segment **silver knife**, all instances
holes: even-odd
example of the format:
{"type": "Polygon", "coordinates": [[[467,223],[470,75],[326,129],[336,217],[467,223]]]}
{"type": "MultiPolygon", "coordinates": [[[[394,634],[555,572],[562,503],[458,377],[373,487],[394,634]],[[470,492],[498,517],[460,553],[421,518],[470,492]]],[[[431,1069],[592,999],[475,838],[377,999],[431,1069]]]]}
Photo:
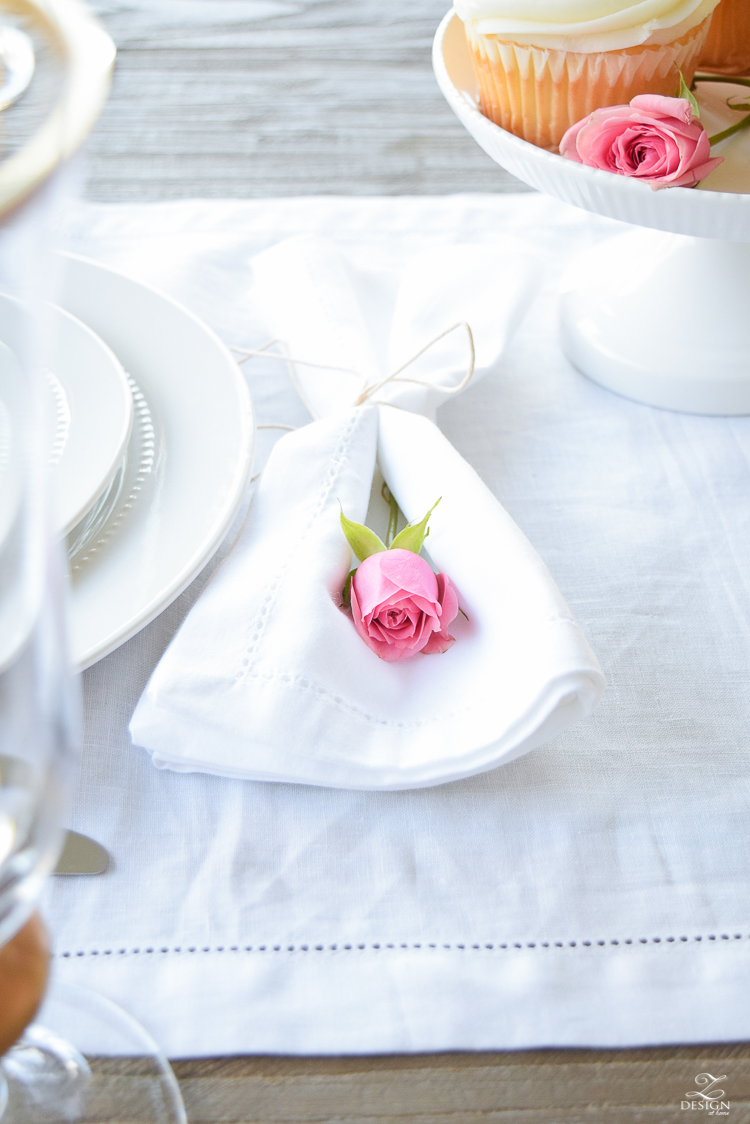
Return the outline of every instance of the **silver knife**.
{"type": "Polygon", "coordinates": [[[105,848],[92,839],[80,833],[68,830],[66,836],[62,852],[53,873],[57,875],[94,875],[106,873],[109,863],[109,855],[105,848]]]}

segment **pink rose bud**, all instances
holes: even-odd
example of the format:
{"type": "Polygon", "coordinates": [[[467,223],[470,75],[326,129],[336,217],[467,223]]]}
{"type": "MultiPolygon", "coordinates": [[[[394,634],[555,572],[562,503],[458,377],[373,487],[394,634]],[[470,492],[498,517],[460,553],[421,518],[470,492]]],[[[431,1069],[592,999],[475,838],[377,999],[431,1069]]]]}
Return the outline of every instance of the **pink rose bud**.
{"type": "Polygon", "coordinates": [[[455,640],[445,631],[458,613],[457,594],[445,574],[435,575],[427,562],[412,550],[393,548],[373,553],[362,562],[353,574],[351,585],[351,610],[356,629],[367,645],[382,659],[393,663],[420,653],[433,654],[445,652],[455,640]]]}
{"type": "Polygon", "coordinates": [[[634,96],[630,104],[598,109],[571,127],[561,139],[560,152],[562,156],[591,167],[644,180],[654,189],[673,186],[694,186],[723,162],[721,157],[711,158],[709,138],[699,120],[693,114],[691,104],[684,98],[673,98],[651,94],[634,96]]]}

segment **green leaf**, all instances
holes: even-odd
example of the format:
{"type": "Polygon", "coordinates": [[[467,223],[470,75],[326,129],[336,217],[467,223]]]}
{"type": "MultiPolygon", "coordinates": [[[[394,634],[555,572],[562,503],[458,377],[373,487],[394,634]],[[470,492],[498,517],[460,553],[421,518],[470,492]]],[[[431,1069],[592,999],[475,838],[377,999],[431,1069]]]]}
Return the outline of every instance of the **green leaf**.
{"type": "Polygon", "coordinates": [[[700,109],[697,100],[685,81],[682,71],[678,69],[680,79],[679,90],[677,96],[688,101],[691,106],[693,114],[700,119],[700,109]]]}
{"type": "Polygon", "coordinates": [[[348,609],[351,605],[351,585],[353,576],[356,571],[353,569],[348,573],[342,592],[342,604],[348,609]]]}
{"type": "Polygon", "coordinates": [[[372,530],[365,526],[349,520],[342,511],[340,517],[342,529],[353,552],[359,561],[363,561],[372,554],[387,550],[386,546],[372,530]]]}
{"type": "Polygon", "coordinates": [[[433,511],[440,501],[440,497],[419,524],[408,524],[395,538],[389,549],[406,549],[418,554],[421,550],[425,539],[428,535],[427,523],[433,511]]]}

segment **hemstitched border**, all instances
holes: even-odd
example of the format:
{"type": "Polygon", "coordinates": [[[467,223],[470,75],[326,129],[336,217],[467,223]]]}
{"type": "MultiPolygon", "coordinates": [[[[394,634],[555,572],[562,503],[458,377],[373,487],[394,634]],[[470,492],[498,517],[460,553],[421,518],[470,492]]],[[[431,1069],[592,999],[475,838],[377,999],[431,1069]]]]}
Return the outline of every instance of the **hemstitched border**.
{"type": "Polygon", "coordinates": [[[711,941],[750,940],[750,934],[736,933],[707,934],[707,935],[655,937],[563,941],[459,943],[420,942],[414,943],[378,943],[289,944],[272,944],[217,946],[155,946],[128,948],[113,948],[57,952],[52,954],[55,958],[69,958],[93,956],[116,956],[212,953],[251,953],[284,952],[288,953],[411,950],[496,951],[520,949],[555,948],[564,949],[582,947],[630,946],[711,941]]]}

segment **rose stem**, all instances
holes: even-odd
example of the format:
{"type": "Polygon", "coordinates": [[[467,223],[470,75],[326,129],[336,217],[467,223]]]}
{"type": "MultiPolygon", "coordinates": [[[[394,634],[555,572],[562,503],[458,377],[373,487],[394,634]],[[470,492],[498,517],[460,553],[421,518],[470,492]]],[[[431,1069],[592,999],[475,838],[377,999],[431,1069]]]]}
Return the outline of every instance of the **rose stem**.
{"type": "Polygon", "coordinates": [[[389,504],[389,518],[386,541],[386,544],[389,549],[397,532],[397,528],[399,512],[398,504],[394,496],[390,493],[389,504]]]}
{"type": "Polygon", "coordinates": [[[712,146],[722,141],[744,129],[750,125],[750,112],[743,119],[719,133],[709,138],[709,142],[712,146]]]}
{"type": "Polygon", "coordinates": [[[732,77],[728,76],[696,75],[693,80],[693,85],[698,82],[715,82],[729,84],[741,85],[750,87],[750,79],[744,79],[736,76],[732,77]]]}
{"type": "Polygon", "coordinates": [[[399,511],[398,503],[388,487],[386,483],[384,483],[380,493],[389,505],[389,519],[386,538],[386,547],[390,548],[392,542],[396,534],[398,521],[399,511]]]}
{"type": "MultiPolygon", "coordinates": [[[[709,75],[694,75],[692,86],[699,82],[712,82],[745,86],[750,88],[750,79],[733,76],[709,75]]],[[[747,127],[750,122],[750,114],[741,121],[708,139],[710,144],[714,145],[747,127]]],[[[736,106],[730,106],[727,101],[728,108],[740,111],[744,107],[736,106]]]]}

